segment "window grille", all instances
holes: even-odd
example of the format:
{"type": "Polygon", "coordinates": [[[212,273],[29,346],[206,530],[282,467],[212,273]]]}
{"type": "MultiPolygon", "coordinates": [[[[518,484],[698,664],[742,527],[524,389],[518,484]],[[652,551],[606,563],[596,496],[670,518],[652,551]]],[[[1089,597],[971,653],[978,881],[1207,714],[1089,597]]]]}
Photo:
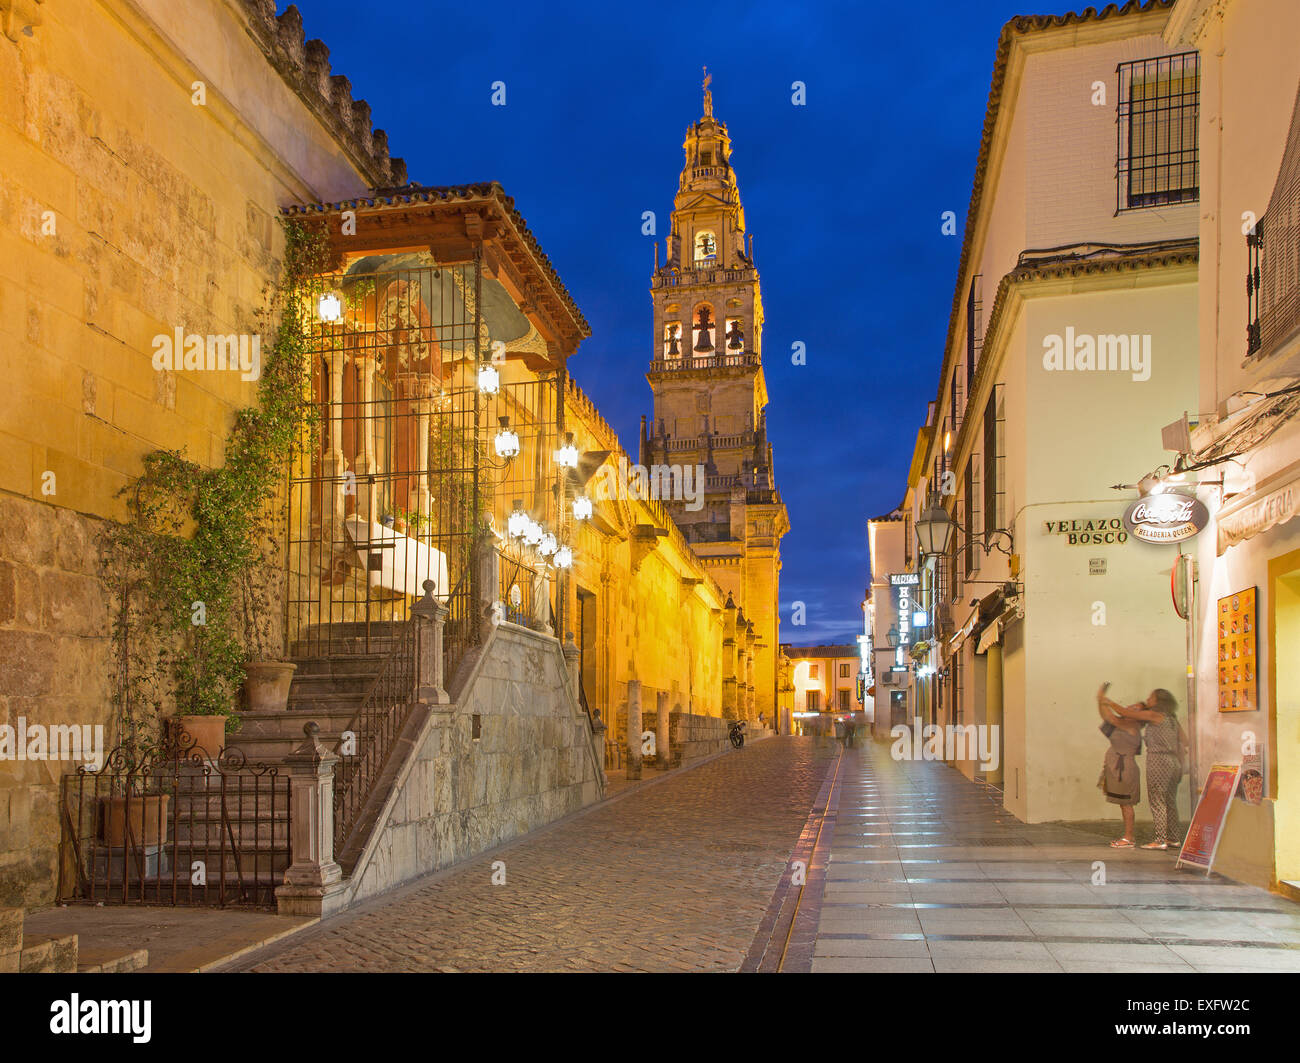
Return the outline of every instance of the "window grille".
{"type": "Polygon", "coordinates": [[[1118,65],[1117,146],[1117,212],[1176,203],[1193,202],[1198,199],[1199,52],[1193,51],[1118,65]]]}

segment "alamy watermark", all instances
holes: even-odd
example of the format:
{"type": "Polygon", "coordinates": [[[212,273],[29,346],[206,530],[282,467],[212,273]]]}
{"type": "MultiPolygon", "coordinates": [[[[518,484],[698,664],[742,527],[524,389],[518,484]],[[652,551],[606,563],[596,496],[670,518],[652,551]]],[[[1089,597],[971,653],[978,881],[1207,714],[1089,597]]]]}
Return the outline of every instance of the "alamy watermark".
{"type": "Polygon", "coordinates": [[[102,769],[104,757],[104,729],[102,725],[57,725],[29,724],[24,716],[18,716],[16,725],[0,724],[0,760],[27,761],[84,761],[94,771],[102,769]]]}
{"type": "Polygon", "coordinates": [[[256,334],[186,334],[182,327],[176,327],[172,335],[160,334],[154,336],[152,342],[153,351],[152,364],[155,370],[218,371],[238,371],[244,381],[258,380],[261,370],[260,335],[256,334]]]}
{"type": "Polygon", "coordinates": [[[979,760],[980,771],[996,770],[1000,762],[999,725],[922,725],[919,717],[914,717],[911,728],[904,724],[895,725],[890,732],[894,742],[891,748],[891,756],[895,761],[908,760],[979,760]]]}
{"type": "Polygon", "coordinates": [[[1152,360],[1152,338],[1150,334],[1084,334],[1076,335],[1073,326],[1066,328],[1064,335],[1054,333],[1046,335],[1043,340],[1043,368],[1048,371],[1090,371],[1129,372],[1133,381],[1142,382],[1150,379],[1152,360]]]}
{"type": "Polygon", "coordinates": [[[605,498],[652,500],[684,502],[685,511],[696,512],[703,508],[706,472],[703,465],[677,465],[655,464],[648,467],[641,464],[630,464],[625,456],[619,456],[617,469],[610,465],[602,465],[595,478],[604,485],[605,498]]]}

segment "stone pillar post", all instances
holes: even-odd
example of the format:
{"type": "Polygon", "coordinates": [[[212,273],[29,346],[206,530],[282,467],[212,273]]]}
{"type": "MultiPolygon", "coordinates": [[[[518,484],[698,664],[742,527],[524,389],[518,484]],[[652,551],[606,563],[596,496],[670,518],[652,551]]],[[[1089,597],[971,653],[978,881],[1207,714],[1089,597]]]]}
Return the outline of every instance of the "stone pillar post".
{"type": "Polygon", "coordinates": [[[580,652],[574,640],[574,632],[568,632],[562,650],[565,661],[569,682],[575,701],[581,706],[582,699],[580,693],[580,652]]]}
{"type": "Polygon", "coordinates": [[[669,697],[668,693],[664,691],[658,691],[656,697],[656,712],[657,716],[656,725],[656,758],[657,766],[662,770],[671,767],[672,756],[671,747],[669,697]]]}
{"type": "Polygon", "coordinates": [[[641,683],[637,680],[628,680],[627,743],[626,778],[630,780],[640,779],[642,775],[641,737],[643,728],[641,698],[641,683]]]}
{"type": "Polygon", "coordinates": [[[303,726],[306,740],[284,760],[290,772],[292,813],[290,828],[292,862],[276,894],[279,914],[325,916],[340,909],[346,889],[341,870],[334,858],[334,770],[338,757],[320,744],[318,724],[310,722],[303,726]]]}
{"type": "Polygon", "coordinates": [[[484,534],[475,542],[473,563],[476,567],[478,601],[475,605],[480,627],[480,643],[485,642],[493,627],[504,618],[504,603],[499,601],[500,587],[499,558],[495,540],[490,534],[484,534]]]}
{"type": "Polygon", "coordinates": [[[432,706],[450,706],[451,700],[445,688],[443,641],[444,628],[449,611],[448,607],[433,597],[436,582],[427,579],[423,582],[424,594],[411,609],[416,621],[416,677],[414,701],[432,706]]]}
{"type": "Polygon", "coordinates": [[[546,634],[554,634],[550,622],[550,582],[547,569],[540,565],[538,570],[534,571],[532,579],[532,600],[530,604],[530,615],[533,628],[546,634]]]}
{"type": "Polygon", "coordinates": [[[596,708],[592,715],[591,733],[593,749],[600,769],[602,785],[608,786],[608,779],[604,770],[606,754],[606,743],[607,727],[600,715],[600,711],[596,708]]]}

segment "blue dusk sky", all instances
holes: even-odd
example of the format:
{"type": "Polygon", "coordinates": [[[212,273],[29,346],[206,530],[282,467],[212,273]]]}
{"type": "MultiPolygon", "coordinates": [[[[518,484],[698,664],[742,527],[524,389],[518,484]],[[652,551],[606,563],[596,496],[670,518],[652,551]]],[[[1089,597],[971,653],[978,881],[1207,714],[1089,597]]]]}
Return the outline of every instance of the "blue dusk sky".
{"type": "Polygon", "coordinates": [[[684,132],[702,114],[702,65],[713,74],[714,115],[726,123],[766,309],[763,348],[776,476],[793,527],[783,541],[781,640],[797,644],[850,641],[859,630],[868,566],[866,520],[899,504],[917,430],[934,396],[998,34],[1003,23],[1021,11],[1020,0],[835,3],[604,3],[388,4],[371,13],[353,0],[299,0],[306,33],[329,45],[333,72],[347,76],[417,183],[450,184],[497,180],[512,197],[592,328],[570,364],[572,374],[636,455],[640,416],[653,411],[646,373],[653,349],[650,285],[654,239],[641,234],[643,211],[655,211],[662,242],[681,170],[684,132]],[[956,212],[958,236],[941,236],[941,214],[956,212]],[[791,626],[791,604],[805,603],[806,626],[791,626]],[[492,83],[506,85],[506,106],[492,106],[492,83]],[[806,84],[806,106],[791,104],[794,81],[806,84]],[[790,364],[795,341],[806,345],[807,365],[790,364]]]}

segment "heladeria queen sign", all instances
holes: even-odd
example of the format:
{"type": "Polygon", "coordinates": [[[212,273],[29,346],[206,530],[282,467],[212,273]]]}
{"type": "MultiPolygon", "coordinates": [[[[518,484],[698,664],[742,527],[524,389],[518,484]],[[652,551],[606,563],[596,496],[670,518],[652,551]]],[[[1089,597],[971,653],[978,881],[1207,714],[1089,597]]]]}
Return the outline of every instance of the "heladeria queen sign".
{"type": "Polygon", "coordinates": [[[1199,500],[1192,496],[1175,493],[1164,493],[1145,496],[1130,505],[1123,515],[1124,526],[1134,538],[1151,543],[1175,543],[1191,538],[1204,528],[1209,518],[1208,510],[1199,500]]]}

